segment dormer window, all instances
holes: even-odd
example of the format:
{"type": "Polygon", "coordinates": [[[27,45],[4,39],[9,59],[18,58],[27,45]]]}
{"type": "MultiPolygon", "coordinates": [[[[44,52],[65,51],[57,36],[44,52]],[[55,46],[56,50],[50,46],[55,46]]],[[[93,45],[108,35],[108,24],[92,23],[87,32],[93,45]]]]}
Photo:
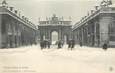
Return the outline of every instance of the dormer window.
{"type": "Polygon", "coordinates": [[[2,5],[4,7],[6,7],[8,5],[6,1],[4,0],[3,0],[2,5]]]}
{"type": "Polygon", "coordinates": [[[10,7],[10,11],[13,11],[13,7],[10,7]]]}
{"type": "Polygon", "coordinates": [[[17,10],[14,11],[16,15],[18,12],[17,10]]]}

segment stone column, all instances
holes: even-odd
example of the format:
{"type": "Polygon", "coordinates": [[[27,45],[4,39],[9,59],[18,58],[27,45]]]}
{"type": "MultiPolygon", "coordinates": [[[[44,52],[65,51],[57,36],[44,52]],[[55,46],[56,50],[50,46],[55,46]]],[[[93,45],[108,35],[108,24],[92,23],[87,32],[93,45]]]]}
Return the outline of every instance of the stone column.
{"type": "Polygon", "coordinates": [[[49,37],[48,32],[48,30],[46,26],[45,31],[46,35],[45,33],[46,37],[47,41],[48,39],[48,35],[49,37]]]}
{"type": "Polygon", "coordinates": [[[80,41],[80,36],[81,38],[80,33],[80,29],[76,30],[78,31],[78,44],[80,41]]]}
{"type": "Polygon", "coordinates": [[[39,29],[40,33],[40,41],[44,40],[43,39],[43,35],[44,31],[43,33],[42,29],[39,29]]]}
{"type": "Polygon", "coordinates": [[[84,37],[83,28],[81,28],[81,35],[82,33],[81,39],[81,41],[84,45],[84,37]]]}
{"type": "Polygon", "coordinates": [[[87,27],[85,25],[84,30],[84,42],[86,46],[87,44],[87,27]]]}
{"type": "Polygon", "coordinates": [[[88,29],[87,25],[85,29],[86,37],[86,45],[88,45],[88,29]]]}
{"type": "Polygon", "coordinates": [[[87,38],[88,36],[87,41],[87,46],[90,46],[90,44],[91,38],[90,40],[91,36],[91,31],[90,33],[91,29],[91,25],[89,24],[88,23],[87,30],[87,38]]]}
{"type": "Polygon", "coordinates": [[[2,21],[2,15],[0,13],[0,49],[2,46],[2,33],[1,29],[2,21]]]}
{"type": "Polygon", "coordinates": [[[48,29],[48,40],[52,40],[50,38],[50,31],[48,29]]]}
{"type": "Polygon", "coordinates": [[[15,45],[15,31],[16,33],[15,28],[15,24],[13,20],[12,21],[12,27],[13,31],[12,38],[13,43],[12,41],[12,46],[14,49],[15,45]]]}
{"type": "MultiPolygon", "coordinates": [[[[18,27],[18,35],[19,37],[18,37],[18,41],[19,41],[18,43],[19,43],[19,47],[21,42],[20,37],[21,37],[21,30],[20,30],[20,26],[18,27]]],[[[20,25],[20,24],[19,24],[20,25]]]]}
{"type": "Polygon", "coordinates": [[[51,34],[51,30],[47,33],[49,33],[49,37],[50,41],[52,41],[51,34]]]}
{"type": "Polygon", "coordinates": [[[61,30],[59,30],[59,32],[58,37],[60,41],[61,39],[61,30]]]}
{"type": "Polygon", "coordinates": [[[97,27],[97,22],[95,22],[94,25],[94,46],[97,46],[97,36],[96,32],[97,30],[96,25],[97,27]]]}
{"type": "Polygon", "coordinates": [[[109,37],[108,33],[109,29],[108,31],[108,25],[112,23],[112,19],[114,19],[110,16],[102,16],[100,20],[100,45],[101,47],[104,43],[109,41],[109,37]]]}
{"type": "Polygon", "coordinates": [[[78,36],[78,31],[74,30],[73,33],[73,40],[74,38],[76,45],[78,42],[78,38],[77,34],[78,36]]]}

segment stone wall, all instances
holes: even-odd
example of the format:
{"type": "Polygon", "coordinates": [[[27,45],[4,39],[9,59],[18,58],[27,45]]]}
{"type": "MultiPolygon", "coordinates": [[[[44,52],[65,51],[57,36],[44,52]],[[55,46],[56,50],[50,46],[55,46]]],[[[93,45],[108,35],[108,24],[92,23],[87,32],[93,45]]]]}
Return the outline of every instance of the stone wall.
{"type": "Polygon", "coordinates": [[[108,43],[109,45],[109,26],[112,22],[113,17],[108,15],[104,15],[102,16],[101,16],[99,24],[100,24],[100,45],[101,47],[104,43],[108,43]]]}
{"type": "Polygon", "coordinates": [[[2,19],[2,15],[0,13],[0,49],[2,46],[1,42],[2,44],[2,36],[1,31],[2,33],[1,29],[2,19]]]}

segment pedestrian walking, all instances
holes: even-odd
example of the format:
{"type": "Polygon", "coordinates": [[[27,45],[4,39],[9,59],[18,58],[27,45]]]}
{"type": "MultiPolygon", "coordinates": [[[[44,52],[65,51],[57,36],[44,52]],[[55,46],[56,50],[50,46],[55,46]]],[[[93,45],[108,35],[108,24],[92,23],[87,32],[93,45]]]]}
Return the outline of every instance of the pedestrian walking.
{"type": "Polygon", "coordinates": [[[44,42],[42,41],[40,41],[40,43],[41,51],[44,47],[44,42]]]}
{"type": "Polygon", "coordinates": [[[61,43],[60,39],[58,42],[58,49],[60,49],[62,44],[61,43]]]}
{"type": "Polygon", "coordinates": [[[102,49],[107,50],[108,47],[106,42],[105,44],[104,42],[103,47],[104,48],[102,49]]]}
{"type": "Polygon", "coordinates": [[[68,42],[68,49],[71,48],[72,44],[72,41],[70,39],[68,42]]]}
{"type": "Polygon", "coordinates": [[[44,40],[44,48],[47,48],[47,40],[44,40]]]}
{"type": "Polygon", "coordinates": [[[82,42],[80,41],[79,45],[80,43],[80,47],[82,47],[82,42]]]}
{"type": "Polygon", "coordinates": [[[50,48],[51,43],[48,39],[48,48],[50,48]]]}
{"type": "Polygon", "coordinates": [[[71,40],[71,51],[73,49],[75,45],[75,41],[73,40],[71,40]]]}

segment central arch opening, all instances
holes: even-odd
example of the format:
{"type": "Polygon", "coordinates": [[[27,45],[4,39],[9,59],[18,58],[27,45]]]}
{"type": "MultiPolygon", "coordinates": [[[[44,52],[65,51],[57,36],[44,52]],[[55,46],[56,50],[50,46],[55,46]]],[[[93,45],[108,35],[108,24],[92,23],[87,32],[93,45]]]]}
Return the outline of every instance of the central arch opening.
{"type": "Polygon", "coordinates": [[[67,35],[64,35],[64,44],[67,44],[67,35]]]}
{"type": "Polygon", "coordinates": [[[52,44],[53,44],[57,43],[55,42],[58,41],[58,32],[57,31],[53,31],[52,34],[52,44]]]}

